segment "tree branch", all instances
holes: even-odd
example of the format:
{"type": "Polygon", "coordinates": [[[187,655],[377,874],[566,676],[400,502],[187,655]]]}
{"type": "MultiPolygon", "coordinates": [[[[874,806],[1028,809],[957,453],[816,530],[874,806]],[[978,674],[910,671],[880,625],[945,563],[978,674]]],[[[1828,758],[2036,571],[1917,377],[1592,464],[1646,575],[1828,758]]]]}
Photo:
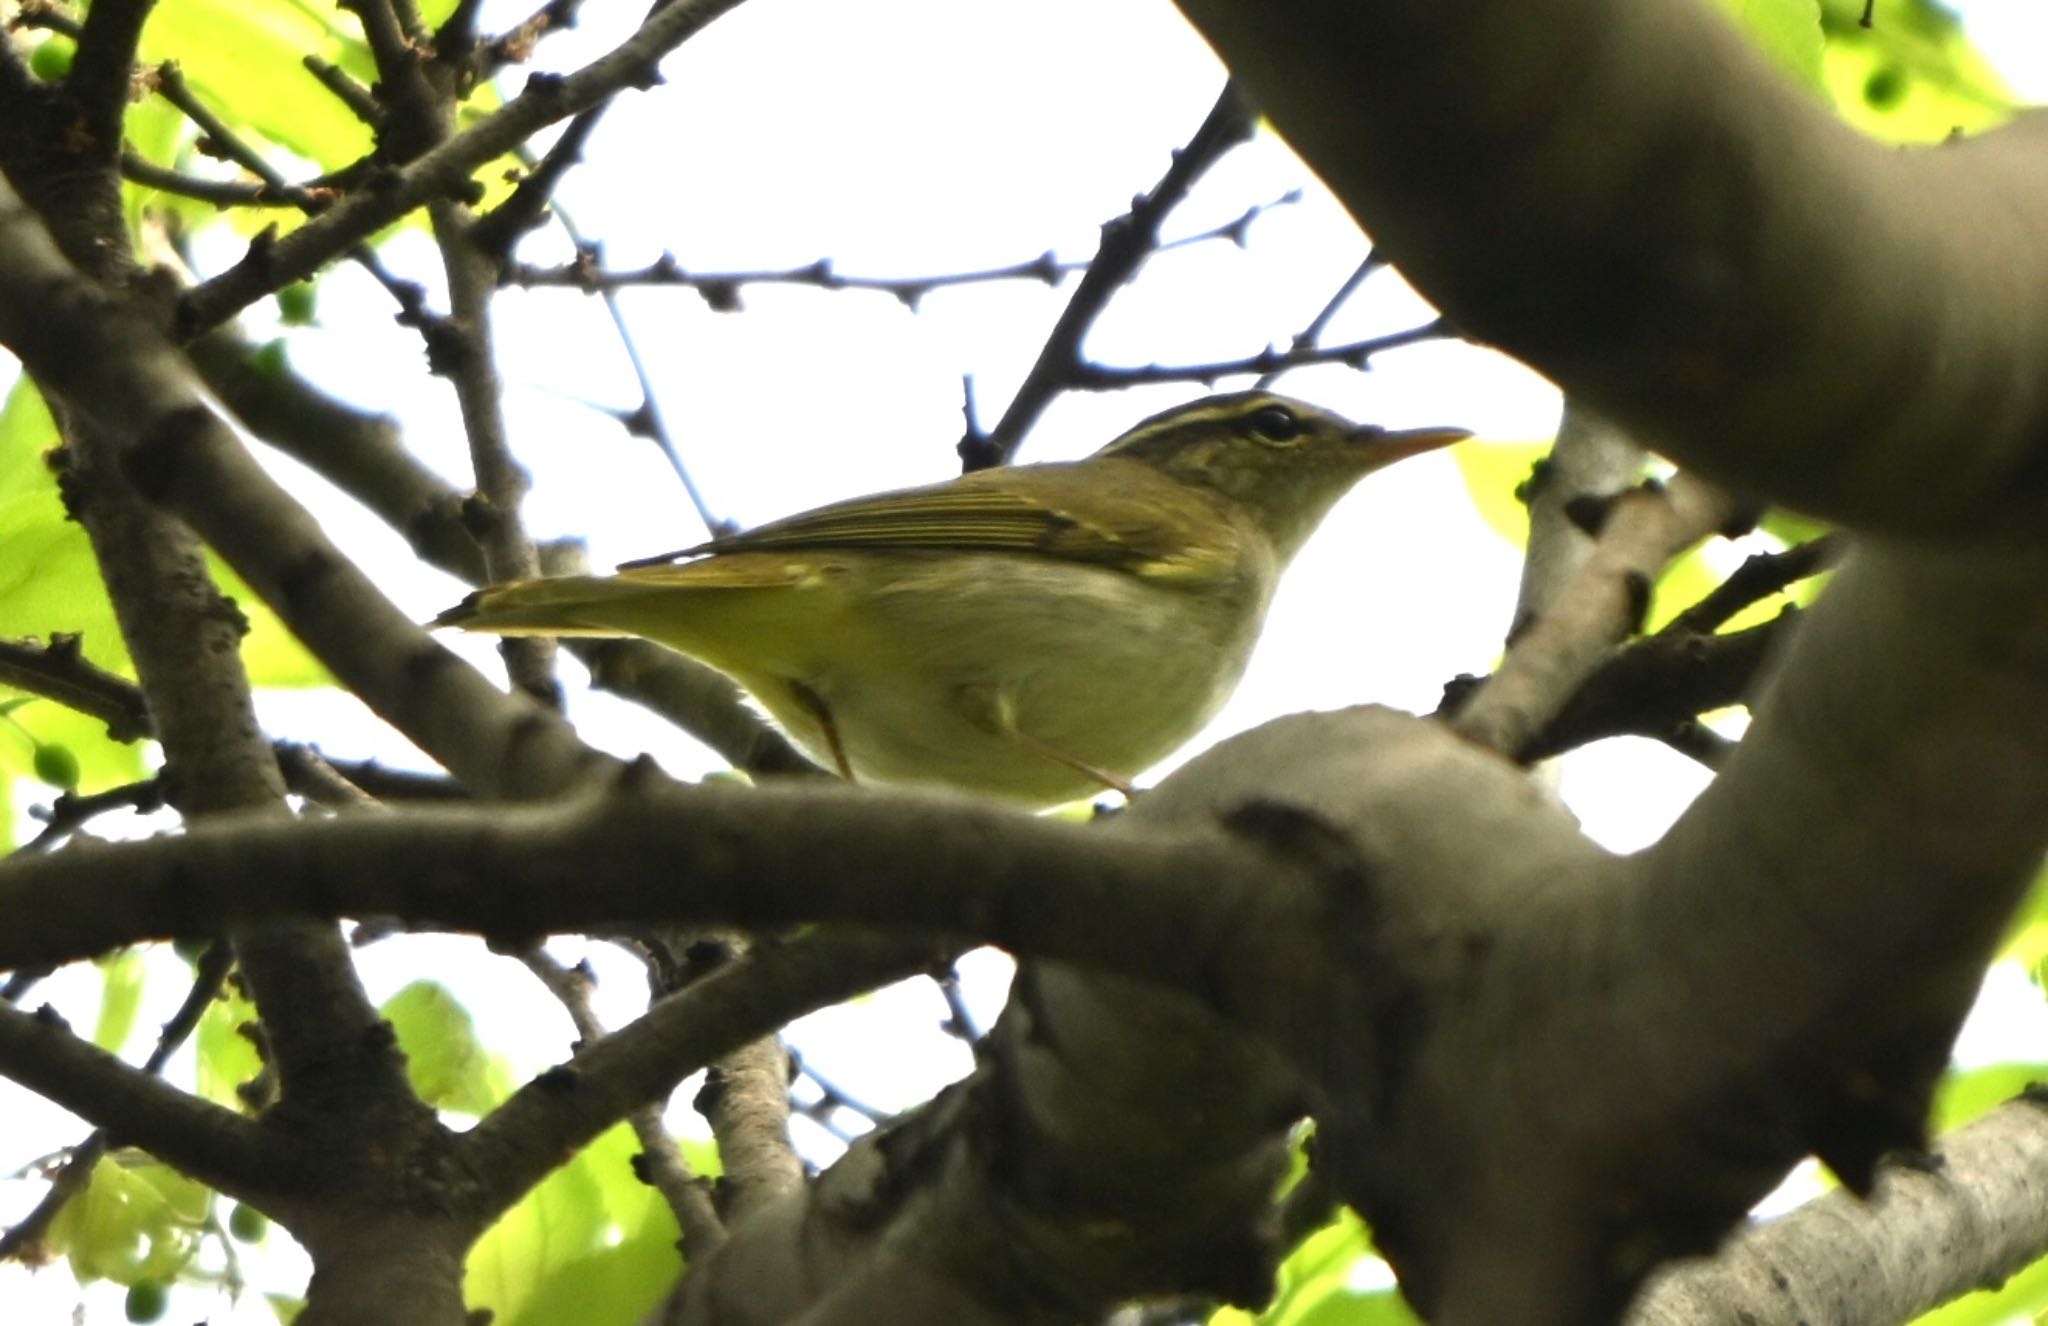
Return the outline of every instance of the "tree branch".
{"type": "Polygon", "coordinates": [[[1179,0],[1257,102],[1421,292],[1463,330],[1514,353],[1690,471],[1873,532],[1939,532],[1955,538],[2040,528],[2048,445],[2048,382],[2031,369],[2048,357],[2048,309],[2023,294],[2048,283],[2048,116],[2032,114],[1982,136],[1915,151],[1867,140],[1786,79],[1711,6],[1545,0],[1506,7],[1469,0],[1309,0],[1281,23],[1245,0],[1179,0]]]}
{"type": "Polygon", "coordinates": [[[54,1012],[25,1013],[0,1005],[0,1072],[105,1130],[117,1145],[136,1145],[207,1184],[235,1194],[266,1194],[282,1175],[303,1172],[307,1159],[256,1123],[174,1087],[73,1035],[54,1012]]]}
{"type": "Polygon", "coordinates": [[[1944,1137],[1935,1155],[1885,1166],[1867,1200],[1838,1188],[1788,1215],[1741,1231],[1711,1262],[1682,1265],[1651,1283],[1629,1326],[1727,1326],[1786,1321],[1905,1321],[2020,1272],[2048,1246],[2048,1206],[2038,1198],[2048,1179],[2048,1126],[2039,1097],[2029,1094],[1944,1137]]]}
{"type": "Polygon", "coordinates": [[[530,1082],[462,1138],[461,1146],[487,1180],[474,1198],[481,1212],[493,1213],[506,1207],[560,1162],[561,1156],[581,1146],[638,1105],[664,1098],[685,1075],[807,1013],[912,973],[934,960],[931,943],[875,936],[841,934],[765,946],[659,1002],[636,1022],[584,1047],[575,1058],[530,1082]]]}
{"type": "Polygon", "coordinates": [[[1489,748],[1506,753],[1522,750],[1564,707],[1620,641],[1639,630],[1648,607],[1649,588],[1670,559],[1727,523],[1734,508],[1716,489],[1681,475],[1667,488],[1645,488],[1620,496],[1606,512],[1592,554],[1561,593],[1515,637],[1500,668],[1452,719],[1459,732],[1489,748]]]}

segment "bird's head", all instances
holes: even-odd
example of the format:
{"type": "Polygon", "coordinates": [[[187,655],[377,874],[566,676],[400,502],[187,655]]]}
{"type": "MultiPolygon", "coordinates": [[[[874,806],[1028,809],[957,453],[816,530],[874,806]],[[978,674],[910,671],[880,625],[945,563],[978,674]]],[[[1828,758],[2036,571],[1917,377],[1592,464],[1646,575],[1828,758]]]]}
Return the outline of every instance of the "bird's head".
{"type": "Polygon", "coordinates": [[[1219,498],[1248,517],[1266,533],[1283,558],[1291,557],[1334,505],[1360,478],[1397,460],[1446,446],[1471,435],[1463,429],[1439,428],[1392,430],[1354,423],[1320,407],[1268,392],[1256,390],[1210,397],[1149,417],[1103,448],[1099,456],[1133,459],[1219,498]]]}

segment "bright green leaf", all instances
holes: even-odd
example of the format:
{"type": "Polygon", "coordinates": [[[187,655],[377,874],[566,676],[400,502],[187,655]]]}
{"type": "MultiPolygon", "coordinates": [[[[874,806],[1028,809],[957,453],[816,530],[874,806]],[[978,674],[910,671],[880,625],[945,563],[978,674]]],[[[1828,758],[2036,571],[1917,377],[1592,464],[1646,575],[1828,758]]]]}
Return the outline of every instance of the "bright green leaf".
{"type": "Polygon", "coordinates": [[[379,1013],[391,1023],[407,1059],[409,1081],[421,1099],[432,1106],[481,1116],[506,1096],[511,1076],[500,1060],[479,1043],[471,1016],[444,986],[430,980],[411,982],[383,1005],[379,1013]]]}
{"type": "Polygon", "coordinates": [[[2007,121],[2018,106],[2012,91],[1969,42],[1956,15],[1934,0],[1890,0],[1878,7],[1871,27],[1862,26],[1863,0],[1824,0],[1824,86],[1842,117],[1873,136],[1896,142],[1938,142],[1957,132],[1977,133],[2007,121]]]}
{"type": "Polygon", "coordinates": [[[1518,549],[1526,544],[1528,531],[1528,507],[1520,495],[1539,463],[1549,456],[1551,441],[1522,443],[1492,442],[1466,444],[1450,449],[1477,510],[1490,528],[1518,549]]]}
{"type": "Polygon", "coordinates": [[[102,1000],[92,1037],[93,1043],[110,1053],[119,1053],[126,1044],[134,1028],[146,980],[145,963],[140,949],[129,948],[97,961],[102,975],[102,1000]]]}
{"type": "Polygon", "coordinates": [[[1369,1233],[1356,1215],[1345,1209],[1335,1220],[1303,1241],[1283,1263],[1279,1273],[1279,1287],[1273,1302],[1256,1315],[1229,1308],[1212,1315],[1209,1326],[1419,1326],[1419,1321],[1393,1288],[1354,1288],[1356,1273],[1373,1254],[1369,1233]]]}
{"type": "MultiPolygon", "coordinates": [[[[85,658],[103,668],[129,677],[134,674],[84,530],[65,517],[55,478],[43,458],[57,443],[56,429],[38,393],[21,380],[0,409],[0,637],[45,637],[57,632],[79,633],[85,658]]],[[[327,685],[329,676],[244,583],[216,561],[209,559],[217,582],[251,624],[241,650],[253,684],[275,688],[327,685]]],[[[39,730],[34,734],[44,742],[69,746],[82,760],[86,785],[94,785],[95,757],[67,733],[39,730]]],[[[127,757],[127,765],[139,771],[138,757],[127,757]]]]}
{"type": "Polygon", "coordinates": [[[1736,21],[1753,40],[1782,67],[1808,87],[1821,87],[1824,44],[1819,0],[1718,0],[1720,8],[1736,21]]]}
{"type": "Polygon", "coordinates": [[[1915,1320],[1914,1326],[2007,1326],[2015,1321],[2030,1320],[2039,1321],[2048,1308],[2048,1257],[2036,1261],[1995,1289],[1973,1292],[1915,1320]]]}
{"type": "Polygon", "coordinates": [[[614,1127],[541,1184],[484,1236],[470,1254],[465,1281],[465,1300],[493,1311],[495,1326],[551,1326],[571,1320],[582,1326],[622,1326],[639,1321],[658,1303],[681,1270],[674,1217],[655,1192],[632,1175],[631,1158],[640,1148],[628,1125],[614,1127]]]}
{"type": "Polygon", "coordinates": [[[2030,1086],[2048,1081],[2048,1062],[2012,1062],[1989,1065],[1964,1071],[1952,1071],[1945,1075],[1937,1091],[1931,1127],[1937,1135],[1964,1125],[2011,1099],[2030,1086]]]}
{"type": "Polygon", "coordinates": [[[158,6],[143,34],[142,57],[149,64],[175,59],[194,94],[242,136],[282,147],[322,169],[337,169],[367,152],[373,144],[370,129],[325,89],[303,64],[305,56],[316,56],[345,70],[366,87],[375,82],[374,67],[355,24],[344,25],[337,8],[319,9],[283,0],[175,0],[158,6]]]}
{"type": "MultiPolygon", "coordinates": [[[[142,55],[148,65],[174,60],[193,94],[282,175],[293,180],[335,171],[365,156],[373,145],[373,132],[304,66],[306,56],[321,58],[368,89],[378,81],[359,23],[338,6],[301,0],[170,0],[158,5],[143,33],[142,55]]],[[[130,201],[178,214],[193,225],[226,224],[248,235],[273,224],[287,232],[304,219],[298,210],[279,208],[218,210],[207,204],[152,190],[130,188],[130,201]]],[[[174,111],[175,136],[139,135],[132,124],[145,112],[167,105],[152,97],[131,110],[128,140],[147,159],[212,177],[220,176],[218,164],[197,154],[193,129],[174,111]]],[[[458,128],[503,105],[494,85],[478,86],[457,111],[458,128]]],[[[503,177],[516,164],[511,157],[477,172],[487,203],[502,199],[512,188],[503,177]]],[[[420,8],[431,25],[454,7],[439,1],[420,8]]],[[[417,211],[402,224],[424,224],[417,211]]]]}
{"type": "Polygon", "coordinates": [[[1824,522],[1781,508],[1769,508],[1759,520],[1759,528],[1788,546],[1806,543],[1829,532],[1833,527],[1824,522]]]}
{"type": "Polygon", "coordinates": [[[68,1202],[52,1224],[46,1241],[53,1252],[66,1257],[80,1282],[104,1279],[128,1285],[147,1280],[173,1280],[194,1255],[212,1197],[208,1189],[150,1159],[132,1159],[127,1153],[100,1158],[83,1190],[68,1202]]]}
{"type": "Polygon", "coordinates": [[[2000,959],[2016,961],[2029,970],[2038,986],[2043,986],[2043,965],[2048,963],[2048,868],[2044,868],[2034,879],[2017,914],[2011,924],[2008,936],[1998,955],[2000,959]]]}
{"type": "Polygon", "coordinates": [[[198,1093],[209,1100],[238,1109],[246,1108],[238,1089],[259,1076],[265,1067],[256,1049],[241,1029],[257,1020],[254,1006],[230,983],[202,1014],[195,1036],[198,1093]]]}

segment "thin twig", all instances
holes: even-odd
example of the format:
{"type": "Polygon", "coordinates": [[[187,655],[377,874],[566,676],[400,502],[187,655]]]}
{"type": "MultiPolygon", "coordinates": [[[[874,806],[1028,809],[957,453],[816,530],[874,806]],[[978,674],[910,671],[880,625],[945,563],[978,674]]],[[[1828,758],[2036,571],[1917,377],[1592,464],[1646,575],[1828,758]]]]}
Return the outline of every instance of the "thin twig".
{"type": "Polygon", "coordinates": [[[340,68],[316,55],[303,56],[302,64],[328,91],[362,122],[373,127],[381,121],[383,113],[372,92],[340,68]]]}
{"type": "Polygon", "coordinates": [[[135,73],[135,58],[144,22],[152,7],[151,0],[99,0],[88,8],[64,87],[81,116],[83,132],[95,156],[108,162],[120,151],[122,125],[135,73]]]}
{"type": "MultiPolygon", "coordinates": [[[[714,537],[734,531],[733,523],[717,515],[683,460],[660,403],[660,397],[614,288],[599,291],[641,393],[641,407],[620,418],[630,434],[652,439],[663,454],[708,533],[714,537]]],[[[571,216],[558,205],[554,210],[556,220],[580,252],[589,251],[571,216]]]]}
{"type": "Polygon", "coordinates": [[[29,814],[44,821],[45,826],[37,835],[17,849],[18,854],[31,855],[54,850],[94,817],[120,810],[133,810],[139,813],[152,813],[166,805],[166,789],[161,775],[88,794],[66,792],[59,795],[47,812],[32,807],[29,814]]]}
{"type": "MultiPolygon", "coordinates": [[[[665,1127],[660,1104],[649,1104],[633,1109],[627,1117],[643,1152],[635,1162],[635,1175],[658,1191],[677,1219],[686,1259],[695,1260],[707,1255],[726,1239],[726,1228],[712,1199],[708,1183],[695,1172],[665,1127]]],[[[596,983],[587,965],[567,967],[536,946],[517,954],[518,958],[566,1010],[584,1048],[595,1044],[608,1034],[589,1000],[596,983]]]]}
{"type": "Polygon", "coordinates": [[[933,974],[933,979],[948,1007],[948,1017],[940,1026],[944,1032],[970,1045],[980,1041],[984,1035],[965,999],[956,965],[949,964],[943,971],[933,974]]]}
{"type": "MultiPolygon", "coordinates": [[[[1089,270],[1090,260],[1061,260],[1051,249],[1035,257],[984,269],[909,277],[884,277],[843,274],[825,257],[793,268],[697,273],[684,268],[668,253],[639,269],[605,270],[594,247],[580,244],[577,258],[552,268],[515,264],[508,271],[507,282],[526,287],[565,287],[595,293],[626,288],[676,286],[694,289],[714,311],[731,312],[741,308],[741,288],[750,285],[795,285],[830,291],[861,291],[887,294],[915,311],[926,296],[939,289],[1011,281],[1029,281],[1053,287],[1074,273],[1089,270]]],[[[1273,209],[1299,201],[1299,191],[1292,191],[1269,203],[1254,206],[1230,222],[1156,245],[1157,253],[1222,239],[1240,242],[1249,222],[1273,209]]]]}
{"type": "Polygon", "coordinates": [[[1079,390],[1102,391],[1173,382],[1197,382],[1207,385],[1223,377],[1244,374],[1275,375],[1286,370],[1315,364],[1340,363],[1363,369],[1375,355],[1452,335],[1447,323],[1439,319],[1404,330],[1336,346],[1280,351],[1273,348],[1246,358],[1184,365],[1151,365],[1139,367],[1117,367],[1087,363],[1076,366],[1066,381],[1066,387],[1079,390]]]}
{"type": "MultiPolygon", "coordinates": [[[[1373,273],[1387,264],[1376,250],[1369,250],[1366,256],[1302,331],[1292,338],[1290,350],[1297,352],[1313,349],[1334,317],[1373,273]]],[[[1255,386],[1268,389],[1280,375],[1280,369],[1261,376],[1255,386]]]]}
{"type": "Polygon", "coordinates": [[[43,645],[31,640],[0,640],[0,684],[37,694],[104,722],[110,741],[127,742],[151,735],[153,728],[146,701],[140,688],[127,679],[98,667],[84,658],[79,635],[56,633],[43,645]]]}
{"type": "Polygon", "coordinates": [[[628,85],[645,85],[656,77],[658,60],[740,0],[674,0],[655,9],[636,32],[605,55],[566,77],[533,76],[518,97],[385,177],[380,188],[355,190],[326,212],[287,235],[257,242],[241,262],[182,295],[177,316],[178,331],[188,337],[215,327],[242,308],[289,282],[306,278],[333,259],[359,245],[383,226],[436,197],[475,195],[473,172],[508,152],[543,127],[602,101],[628,85]]]}
{"type": "Polygon", "coordinates": [[[1753,694],[1767,662],[1799,620],[1797,609],[1788,609],[1770,622],[1732,633],[1702,635],[1665,631],[1631,642],[1610,656],[1575,692],[1554,718],[1512,754],[1521,762],[1535,762],[1608,737],[1634,735],[1664,741],[1696,759],[1708,750],[1706,743],[1684,732],[1701,714],[1744,702],[1753,694]]]}
{"type": "Polygon", "coordinates": [[[1663,627],[1664,632],[1675,634],[1705,634],[1713,632],[1742,610],[1832,566],[1847,548],[1842,535],[1830,533],[1780,551],[1752,555],[1714,589],[1663,627]]]}
{"type": "MultiPolygon", "coordinates": [[[[438,199],[428,209],[448,280],[450,315],[427,330],[430,366],[454,385],[468,442],[477,492],[464,509],[467,524],[483,552],[486,576],[494,583],[539,577],[541,561],[522,519],[520,507],[530,482],[512,453],[503,408],[503,389],[497,370],[489,305],[497,286],[498,267],[494,256],[472,241],[473,222],[464,206],[438,199]]],[[[499,647],[512,683],[535,700],[559,710],[564,702],[555,667],[555,646],[549,637],[507,637],[499,647]]]]}
{"type": "Polygon", "coordinates": [[[1152,191],[1138,199],[1127,214],[1105,226],[1098,251],[1001,419],[985,436],[970,431],[958,445],[963,464],[969,470],[1007,463],[1037,419],[1084,365],[1081,344],[1112,298],[1157,248],[1161,223],[1205,172],[1233,148],[1251,137],[1256,118],[1235,84],[1226,84],[1208,115],[1152,191]]]}
{"type": "Polygon", "coordinates": [[[129,150],[123,150],[119,162],[122,178],[167,193],[209,203],[219,207],[266,207],[295,208],[302,204],[277,192],[268,183],[210,179],[189,175],[151,162],[129,150]]]}
{"type": "Polygon", "coordinates": [[[1455,716],[1454,725],[1463,735],[1493,750],[1511,755],[1524,749],[1610,654],[1615,644],[1640,629],[1654,579],[1674,556],[1727,524],[1736,507],[1726,495],[1704,482],[1680,473],[1667,487],[1647,486],[1623,494],[1604,510],[1604,521],[1590,558],[1544,611],[1527,624],[1511,644],[1499,670],[1455,716]]]}

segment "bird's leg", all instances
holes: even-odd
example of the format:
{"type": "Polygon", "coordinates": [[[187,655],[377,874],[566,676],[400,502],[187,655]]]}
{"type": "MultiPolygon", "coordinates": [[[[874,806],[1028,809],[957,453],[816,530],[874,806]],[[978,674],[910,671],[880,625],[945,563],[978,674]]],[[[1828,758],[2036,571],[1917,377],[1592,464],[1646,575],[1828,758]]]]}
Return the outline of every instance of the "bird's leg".
{"type": "Polygon", "coordinates": [[[1128,781],[1115,774],[1080,759],[1022,729],[1015,721],[1014,705],[1007,696],[994,687],[985,685],[969,685],[958,688],[957,697],[962,713],[970,722],[1017,744],[1049,760],[1071,769],[1129,798],[1135,798],[1135,790],[1128,781]]]}
{"type": "Polygon", "coordinates": [[[800,681],[789,679],[787,683],[791,693],[817,723],[824,736],[838,773],[844,781],[853,785],[856,781],[835,721],[828,705],[814,689],[800,681]]]}

